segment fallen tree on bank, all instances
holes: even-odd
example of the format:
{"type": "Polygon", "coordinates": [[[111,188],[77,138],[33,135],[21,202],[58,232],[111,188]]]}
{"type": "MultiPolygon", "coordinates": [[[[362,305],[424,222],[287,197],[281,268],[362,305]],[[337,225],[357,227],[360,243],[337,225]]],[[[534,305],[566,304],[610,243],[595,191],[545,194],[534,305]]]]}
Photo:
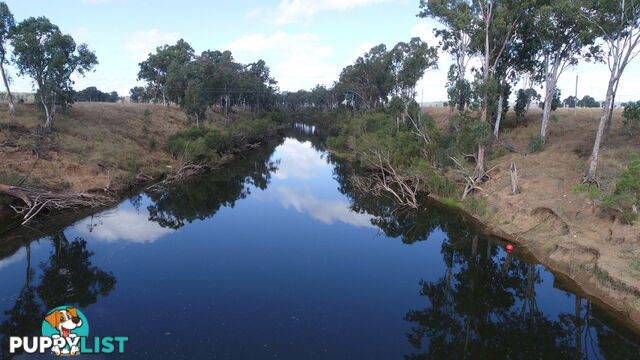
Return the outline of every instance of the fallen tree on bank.
{"type": "Polygon", "coordinates": [[[54,193],[50,191],[42,191],[0,184],[0,193],[4,194],[22,201],[23,205],[9,205],[15,212],[23,217],[22,225],[27,223],[43,210],[52,211],[56,211],[80,208],[93,208],[105,206],[112,204],[116,201],[116,198],[111,196],[92,193],[54,193]]]}

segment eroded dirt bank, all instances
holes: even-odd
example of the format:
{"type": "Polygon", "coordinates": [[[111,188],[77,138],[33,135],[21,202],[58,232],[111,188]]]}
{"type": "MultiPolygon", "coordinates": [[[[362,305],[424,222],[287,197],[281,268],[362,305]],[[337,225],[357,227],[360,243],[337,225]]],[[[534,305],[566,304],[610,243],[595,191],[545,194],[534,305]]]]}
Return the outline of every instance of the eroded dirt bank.
{"type": "MultiPolygon", "coordinates": [[[[575,118],[572,109],[559,109],[556,113],[558,121],[551,126],[546,146],[542,152],[526,154],[529,139],[539,131],[539,112],[533,111],[528,126],[511,124],[504,130],[502,137],[523,152],[522,154],[504,152],[491,160],[487,168],[494,168],[490,178],[475,195],[483,204],[483,211],[471,215],[484,224],[494,233],[526,248],[543,264],[554,271],[565,274],[587,293],[596,297],[620,312],[622,317],[628,317],[640,330],[640,224],[628,225],[617,212],[603,208],[599,203],[574,190],[586,172],[596,126],[602,109],[579,109],[575,118]],[[521,194],[511,195],[511,178],[509,168],[512,162],[517,164],[521,194]]],[[[614,116],[610,144],[603,149],[599,164],[598,174],[603,191],[611,191],[620,172],[624,170],[627,154],[640,151],[640,136],[630,137],[622,124],[620,110],[614,116]]],[[[441,123],[446,122],[446,113],[442,110],[433,110],[434,117],[441,123]]]]}

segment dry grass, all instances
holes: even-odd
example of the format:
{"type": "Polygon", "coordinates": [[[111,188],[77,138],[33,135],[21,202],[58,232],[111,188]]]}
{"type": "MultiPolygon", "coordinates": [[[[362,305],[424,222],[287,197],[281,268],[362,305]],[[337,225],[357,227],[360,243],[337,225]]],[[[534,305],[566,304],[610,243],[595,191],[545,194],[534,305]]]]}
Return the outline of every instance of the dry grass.
{"type": "MultiPolygon", "coordinates": [[[[0,147],[0,182],[14,182],[28,172],[35,159],[34,149],[38,150],[40,157],[29,179],[28,186],[79,192],[94,188],[105,188],[112,178],[112,186],[139,174],[154,176],[165,171],[177,162],[164,150],[168,136],[191,125],[182,110],[174,106],[168,107],[152,104],[92,103],[75,103],[72,108],[58,112],[54,121],[54,133],[43,137],[38,135],[37,126],[44,124],[44,114],[33,104],[17,104],[17,115],[12,117],[8,115],[6,104],[0,104],[0,144],[7,143],[12,146],[0,147]],[[145,110],[149,110],[150,115],[145,115],[145,110]]],[[[213,118],[222,118],[214,113],[213,118]]]]}

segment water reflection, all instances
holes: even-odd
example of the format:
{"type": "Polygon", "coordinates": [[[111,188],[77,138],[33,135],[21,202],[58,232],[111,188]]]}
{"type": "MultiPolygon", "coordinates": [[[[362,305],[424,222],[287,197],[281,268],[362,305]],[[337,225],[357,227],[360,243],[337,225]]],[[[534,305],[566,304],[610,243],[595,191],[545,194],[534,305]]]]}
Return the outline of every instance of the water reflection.
{"type": "Polygon", "coordinates": [[[127,208],[120,207],[113,211],[109,211],[93,216],[84,219],[77,223],[74,227],[80,234],[101,241],[111,242],[123,240],[138,243],[142,243],[153,242],[165,235],[172,233],[172,229],[160,226],[157,222],[148,221],[149,215],[148,211],[143,211],[127,208]]]}
{"type": "Polygon", "coordinates": [[[330,225],[338,221],[358,227],[373,227],[372,222],[372,217],[367,214],[358,213],[351,210],[348,202],[341,200],[329,200],[321,199],[313,195],[308,191],[303,193],[294,189],[287,187],[278,187],[274,189],[278,196],[280,202],[284,208],[294,207],[298,212],[303,212],[308,214],[313,218],[323,223],[330,225]]]}
{"type": "Polygon", "coordinates": [[[538,307],[536,286],[542,284],[541,267],[515,259],[512,254],[504,252],[487,236],[480,233],[460,216],[456,216],[434,204],[418,209],[397,209],[389,199],[376,197],[354,190],[347,178],[354,170],[351,164],[332,158],[335,165],[335,178],[340,182],[340,191],[351,199],[351,208],[356,211],[373,215],[372,222],[390,237],[399,238],[408,244],[426,240],[438,228],[446,234],[440,250],[445,267],[442,275],[436,280],[422,280],[418,283],[420,296],[425,298],[425,308],[408,310],[403,319],[412,325],[406,336],[414,351],[404,356],[408,359],[635,359],[640,358],[640,346],[615,332],[603,324],[593,304],[577,295],[566,294],[575,298],[574,312],[561,312],[557,317],[546,314],[538,307]]]}
{"type": "Polygon", "coordinates": [[[91,257],[95,254],[87,249],[87,242],[82,238],[76,238],[70,242],[61,230],[51,238],[52,250],[48,259],[40,264],[41,274],[40,278],[33,281],[34,273],[31,262],[31,244],[26,245],[26,270],[24,274],[24,284],[17,295],[14,305],[9,309],[4,311],[4,319],[0,324],[0,353],[3,359],[9,359],[18,354],[8,354],[8,341],[10,336],[40,336],[42,323],[46,311],[62,304],[84,307],[97,302],[99,296],[107,296],[115,287],[116,279],[112,273],[103,270],[92,264],[91,257]]]}

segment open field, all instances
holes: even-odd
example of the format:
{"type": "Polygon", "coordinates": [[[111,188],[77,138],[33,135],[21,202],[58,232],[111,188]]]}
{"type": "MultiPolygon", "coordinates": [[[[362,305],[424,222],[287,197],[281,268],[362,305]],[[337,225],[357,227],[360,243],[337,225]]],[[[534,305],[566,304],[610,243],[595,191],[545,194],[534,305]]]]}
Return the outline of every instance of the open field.
{"type": "MultiPolygon", "coordinates": [[[[44,114],[33,104],[16,104],[17,116],[9,116],[6,103],[0,105],[0,183],[15,185],[28,173],[39,155],[29,178],[21,185],[65,192],[81,192],[96,188],[106,188],[111,181],[110,188],[116,190],[120,187],[126,187],[137,177],[155,177],[165,172],[178,162],[165,150],[167,138],[174,133],[192,126],[183,111],[176,106],[166,107],[156,104],[85,103],[76,103],[69,109],[58,112],[54,121],[54,132],[50,135],[40,136],[37,128],[43,124],[44,114]]],[[[218,127],[223,116],[213,112],[207,126],[218,127]]]]}

